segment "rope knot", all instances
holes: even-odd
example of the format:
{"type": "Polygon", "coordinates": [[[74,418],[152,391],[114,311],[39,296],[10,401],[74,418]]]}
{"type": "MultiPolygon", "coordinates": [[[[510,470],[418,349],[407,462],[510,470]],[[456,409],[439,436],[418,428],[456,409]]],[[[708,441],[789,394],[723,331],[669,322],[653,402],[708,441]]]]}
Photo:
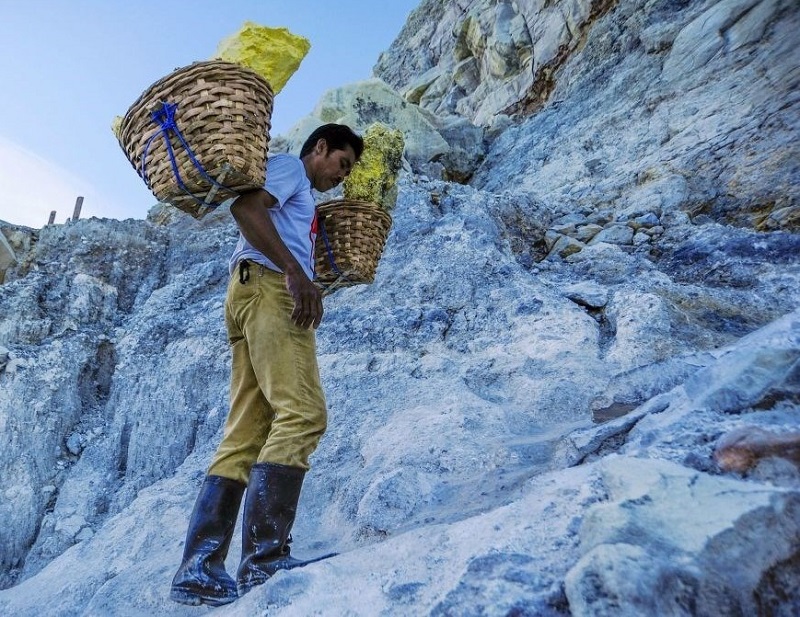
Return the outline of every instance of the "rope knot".
{"type": "Polygon", "coordinates": [[[177,125],[175,118],[175,113],[178,107],[177,103],[169,103],[165,101],[161,101],[162,106],[150,112],[151,119],[160,130],[150,137],[145,146],[138,172],[148,186],[152,190],[151,184],[146,172],[146,166],[149,150],[152,143],[157,137],[163,137],[172,170],[179,187],[198,204],[207,208],[216,208],[219,204],[208,203],[197,198],[185,185],[181,177],[174,149],[170,138],[172,132],[178,143],[202,177],[217,189],[231,190],[210,176],[195,155],[177,125]]]}
{"type": "Polygon", "coordinates": [[[177,130],[177,125],[175,121],[175,112],[177,108],[177,104],[171,104],[167,102],[162,102],[162,107],[154,110],[151,113],[151,117],[154,122],[158,124],[163,131],[173,130],[177,130]]]}

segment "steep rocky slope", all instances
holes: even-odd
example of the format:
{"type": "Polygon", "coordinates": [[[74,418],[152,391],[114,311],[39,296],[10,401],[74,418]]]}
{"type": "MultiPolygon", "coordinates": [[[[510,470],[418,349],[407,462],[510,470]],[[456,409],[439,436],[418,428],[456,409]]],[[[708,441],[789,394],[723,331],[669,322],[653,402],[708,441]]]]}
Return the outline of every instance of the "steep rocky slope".
{"type": "MultiPolygon", "coordinates": [[[[338,291],[326,299],[326,316],[318,340],[331,426],[312,462],[294,532],[297,554],[336,549],[340,557],[281,575],[218,613],[225,615],[595,615],[792,614],[800,609],[800,472],[789,455],[757,458],[745,470],[726,472],[716,451],[731,432],[750,426],[774,435],[800,433],[800,236],[797,228],[800,9],[782,0],[723,0],[719,2],[530,2],[425,0],[376,67],[376,79],[326,94],[314,114],[275,145],[290,150],[310,123],[343,118],[361,128],[378,118],[405,130],[410,145],[389,241],[375,285],[338,291]]],[[[237,233],[226,210],[197,222],[159,205],[145,221],[85,220],[35,231],[1,226],[17,258],[0,286],[0,428],[7,446],[1,449],[0,613],[23,615],[188,615],[206,611],[171,604],[166,597],[193,499],[225,417],[229,356],[221,320],[227,261],[237,233]]]]}

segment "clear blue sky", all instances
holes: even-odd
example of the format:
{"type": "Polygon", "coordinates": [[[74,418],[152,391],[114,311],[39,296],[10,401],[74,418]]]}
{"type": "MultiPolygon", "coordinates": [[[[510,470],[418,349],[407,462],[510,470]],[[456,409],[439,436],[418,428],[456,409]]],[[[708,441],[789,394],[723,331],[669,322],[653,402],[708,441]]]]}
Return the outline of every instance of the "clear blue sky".
{"type": "Polygon", "coordinates": [[[145,88],[174,69],[213,56],[219,42],[249,21],[272,27],[284,27],[311,40],[311,49],[297,72],[274,101],[273,136],[285,131],[311,111],[325,90],[368,78],[380,53],[388,48],[420,0],[216,0],[0,0],[0,54],[2,58],[0,111],[0,220],[36,227],[45,225],[50,210],[57,210],[57,224],[71,215],[77,194],[85,196],[82,217],[143,218],[156,201],[125,158],[109,127],[114,117],[123,114],[145,88]]]}

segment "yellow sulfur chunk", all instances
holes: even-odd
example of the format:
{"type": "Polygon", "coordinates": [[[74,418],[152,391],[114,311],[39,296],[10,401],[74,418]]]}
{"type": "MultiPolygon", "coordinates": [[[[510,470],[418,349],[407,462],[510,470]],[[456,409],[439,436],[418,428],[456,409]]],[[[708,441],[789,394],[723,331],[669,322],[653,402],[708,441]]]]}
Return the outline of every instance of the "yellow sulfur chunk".
{"type": "Polygon", "coordinates": [[[402,132],[391,128],[381,123],[374,123],[367,128],[363,136],[364,142],[364,152],[344,182],[343,192],[346,199],[369,201],[379,205],[390,212],[395,204],[397,196],[397,178],[401,164],[404,147],[404,140],[402,132]]]}
{"type": "Polygon", "coordinates": [[[215,58],[242,65],[251,69],[266,79],[272,88],[274,94],[280,92],[289,79],[297,70],[310,48],[310,42],[303,37],[292,34],[287,28],[271,28],[247,21],[237,33],[220,41],[215,58]]]}
{"type": "Polygon", "coordinates": [[[121,116],[115,116],[111,123],[111,127],[112,131],[117,139],[119,139],[120,130],[123,119],[121,116]]]}

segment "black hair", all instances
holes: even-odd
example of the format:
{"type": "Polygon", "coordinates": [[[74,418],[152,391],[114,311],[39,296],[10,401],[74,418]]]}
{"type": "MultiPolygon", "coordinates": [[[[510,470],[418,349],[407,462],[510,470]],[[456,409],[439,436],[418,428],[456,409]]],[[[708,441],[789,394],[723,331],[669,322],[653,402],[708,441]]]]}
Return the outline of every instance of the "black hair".
{"type": "Polygon", "coordinates": [[[357,161],[360,157],[364,149],[363,139],[347,126],[340,124],[330,123],[321,126],[314,130],[305,142],[301,150],[300,159],[312,152],[312,151],[319,139],[325,139],[329,150],[344,150],[348,145],[352,146],[357,161]]]}

